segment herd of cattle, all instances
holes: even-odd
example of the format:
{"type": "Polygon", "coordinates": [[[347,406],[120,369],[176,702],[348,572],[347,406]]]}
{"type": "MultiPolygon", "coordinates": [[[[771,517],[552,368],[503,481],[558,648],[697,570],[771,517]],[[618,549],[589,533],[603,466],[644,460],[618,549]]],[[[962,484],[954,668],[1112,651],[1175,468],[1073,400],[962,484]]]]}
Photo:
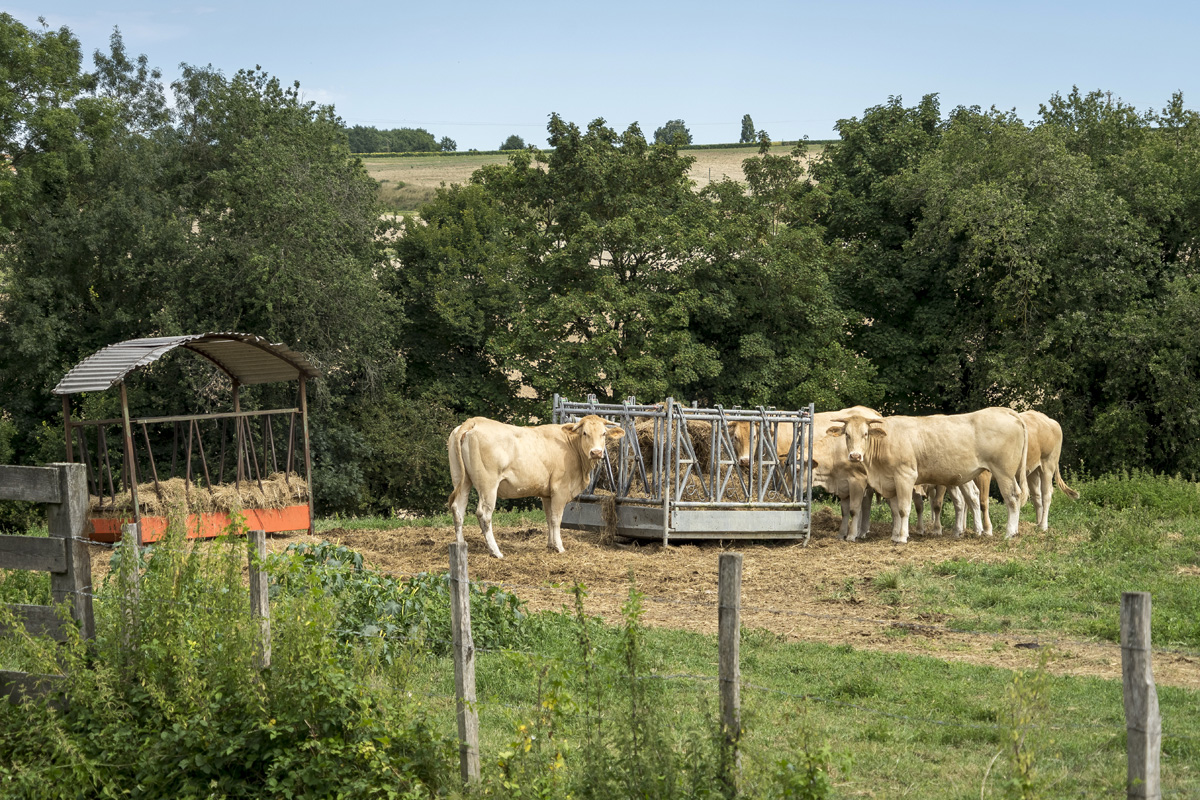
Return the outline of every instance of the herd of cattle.
{"type": "MultiPolygon", "coordinates": [[[[914,504],[924,533],[923,505],[925,497],[932,499],[934,534],[940,534],[943,497],[950,496],[955,508],[954,536],[963,535],[968,508],[973,512],[976,534],[992,535],[987,506],[991,479],[995,480],[1008,514],[1005,537],[1017,535],[1020,508],[1032,498],[1038,527],[1045,531],[1054,484],[1074,499],[1080,495],[1065,484],[1058,469],[1063,437],[1059,424],[1041,412],[994,407],[959,415],[884,416],[870,408],[860,406],[814,414],[811,471],[813,484],[838,497],[842,508],[841,538],[852,541],[867,535],[872,497],[887,499],[892,513],[892,542],[907,543],[910,511],[914,504]]],[[[463,541],[463,523],[471,487],[478,491],[477,517],[492,556],[502,558],[490,523],[497,499],[540,497],[547,517],[549,548],[562,553],[561,522],[565,506],[585,489],[609,446],[625,434],[619,425],[594,414],[572,423],[519,427],[476,416],[453,429],[447,441],[450,471],[454,487],[448,501],[459,542],[463,541]]],[[[748,422],[731,425],[736,456],[744,466],[750,463],[752,429],[748,422]]],[[[780,459],[792,451],[793,428],[780,425],[774,443],[780,459]]]]}

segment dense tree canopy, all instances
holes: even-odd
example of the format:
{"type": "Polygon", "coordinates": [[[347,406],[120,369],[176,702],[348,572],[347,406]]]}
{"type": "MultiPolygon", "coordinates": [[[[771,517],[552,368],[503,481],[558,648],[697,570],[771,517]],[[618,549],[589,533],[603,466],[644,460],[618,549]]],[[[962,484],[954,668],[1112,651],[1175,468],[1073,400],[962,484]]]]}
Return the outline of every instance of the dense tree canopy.
{"type": "MultiPolygon", "coordinates": [[[[672,120],[649,141],[636,124],[618,132],[599,119],[583,128],[552,114],[548,150],[514,149],[506,163],[484,167],[465,185],[444,186],[416,215],[397,224],[381,217],[375,185],[353,154],[341,119],[257,68],[228,75],[186,65],[169,88],[145,59],[128,56],[118,33],[87,71],[70,30],[31,29],[0,13],[0,459],[29,463],[61,458],[60,407],[49,392],[69,366],[105,346],[131,337],[236,329],[260,334],[304,350],[327,372],[314,393],[313,432],[319,509],[349,512],[405,507],[435,510],[445,501],[445,434],[464,415],[481,414],[520,422],[545,417],[553,394],[776,406],[871,404],[890,412],[957,412],[997,404],[1039,408],[1063,422],[1066,463],[1098,472],[1127,466],[1193,474],[1200,470],[1200,287],[1196,267],[1200,226],[1200,119],[1177,95],[1159,112],[1139,112],[1102,92],[1054,94],[1032,124],[998,110],[961,106],[944,115],[933,94],[908,108],[896,97],[838,125],[840,139],[811,160],[803,147],[775,156],[763,131],[758,154],[744,161],[745,181],[694,186],[680,145],[690,140],[682,120],[672,120]]],[[[136,411],[211,410],[227,402],[227,392],[199,362],[167,360],[129,390],[136,411]]],[[[83,414],[111,417],[113,399],[96,394],[83,399],[83,414]]],[[[275,402],[286,388],[246,391],[245,404],[275,402]]]]}
{"type": "Polygon", "coordinates": [[[346,129],[350,152],[355,153],[418,152],[431,152],[445,149],[445,138],[440,144],[434,135],[422,128],[403,128],[383,130],[368,126],[356,125],[346,129]]]}
{"type": "MultiPolygon", "coordinates": [[[[96,71],[82,74],[77,44],[68,32],[32,32],[10,18],[0,18],[8,81],[27,107],[10,104],[0,149],[11,154],[14,171],[0,171],[0,192],[14,200],[3,204],[4,247],[1,264],[0,405],[19,427],[18,458],[61,458],[61,433],[52,449],[36,438],[62,409],[49,392],[70,366],[104,346],[134,337],[239,329],[285,342],[310,354],[331,377],[317,384],[318,471],[326,500],[337,505],[356,501],[362,486],[353,465],[332,457],[331,438],[352,444],[362,438],[335,412],[347,403],[399,378],[401,363],[384,335],[398,319],[374,277],[384,255],[378,238],[375,184],[346,149],[341,123],[330,109],[299,100],[299,92],[258,71],[243,71],[229,79],[211,70],[186,67],[172,86],[176,107],[168,110],[158,73],[127,57],[116,33],[109,54],[96,54],[96,71]]],[[[136,410],[177,411],[225,401],[206,384],[208,370],[196,361],[170,359],[157,369],[153,386],[130,385],[136,410]]],[[[112,399],[88,396],[86,403],[102,404],[112,399]]]]}

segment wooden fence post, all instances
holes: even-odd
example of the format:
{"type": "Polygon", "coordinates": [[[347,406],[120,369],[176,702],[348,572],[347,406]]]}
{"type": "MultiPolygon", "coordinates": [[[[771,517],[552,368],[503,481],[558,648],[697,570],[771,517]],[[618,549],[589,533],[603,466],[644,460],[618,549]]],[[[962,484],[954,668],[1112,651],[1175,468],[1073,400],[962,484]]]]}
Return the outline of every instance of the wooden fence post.
{"type": "Polygon", "coordinates": [[[476,705],[475,670],[475,650],[471,631],[467,561],[467,547],[465,543],[451,543],[449,547],[451,606],[456,690],[456,713],[458,726],[461,774],[464,783],[477,784],[480,780],[479,723],[476,705]]]}
{"type": "Polygon", "coordinates": [[[256,665],[259,670],[269,668],[271,661],[271,640],[267,574],[262,568],[266,555],[266,535],[264,530],[251,530],[247,532],[251,612],[252,618],[258,622],[259,632],[258,652],[256,658],[256,665]]]}
{"type": "Polygon", "coordinates": [[[740,722],[740,618],[742,553],[724,553],[719,556],[718,626],[719,644],[719,672],[721,716],[728,773],[726,777],[728,787],[735,795],[740,771],[740,759],[739,744],[741,731],[740,722]]]}
{"type": "Polygon", "coordinates": [[[71,604],[74,618],[79,621],[81,638],[94,640],[95,632],[92,598],[90,555],[85,534],[88,510],[88,495],[86,466],[82,464],[58,464],[48,465],[57,468],[61,499],[58,504],[47,504],[47,520],[49,537],[66,539],[67,558],[66,572],[50,574],[52,599],[55,605],[68,600],[71,604]]]}
{"type": "Polygon", "coordinates": [[[1162,799],[1160,776],[1161,723],[1158,700],[1151,667],[1151,595],[1146,592],[1127,592],[1122,595],[1120,619],[1120,631],[1122,656],[1123,693],[1127,732],[1127,796],[1129,800],[1162,799]]]}

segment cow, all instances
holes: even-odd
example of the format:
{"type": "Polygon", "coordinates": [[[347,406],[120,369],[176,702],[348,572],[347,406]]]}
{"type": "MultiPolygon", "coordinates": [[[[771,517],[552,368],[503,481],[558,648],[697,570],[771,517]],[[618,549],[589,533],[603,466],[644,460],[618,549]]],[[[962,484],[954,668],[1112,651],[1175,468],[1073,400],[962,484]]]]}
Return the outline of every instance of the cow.
{"type": "Polygon", "coordinates": [[[904,544],[908,539],[908,519],[914,487],[923,483],[957,486],[974,479],[985,469],[991,471],[999,487],[1008,511],[1006,538],[1014,537],[1018,531],[1020,507],[1027,497],[1025,467],[1028,445],[1025,422],[1013,410],[1002,408],[989,408],[967,414],[918,417],[897,416],[887,417],[857,413],[836,418],[827,430],[829,436],[845,440],[844,454],[849,461],[866,467],[868,486],[890,502],[893,518],[892,541],[904,544]]]}
{"type": "MultiPolygon", "coordinates": [[[[1048,516],[1054,484],[1072,499],[1079,499],[1079,493],[1067,485],[1062,478],[1059,466],[1063,437],[1059,423],[1043,413],[1035,410],[1019,412],[1028,430],[1029,441],[1026,465],[1026,473],[1029,495],[1034,505],[1037,528],[1043,531],[1048,530],[1048,516]]],[[[986,482],[982,488],[983,498],[987,497],[988,487],[986,482]]],[[[985,514],[986,528],[990,536],[990,523],[985,514]]]]}
{"type": "MultiPolygon", "coordinates": [[[[838,411],[815,413],[813,420],[814,455],[810,466],[813,477],[813,484],[838,497],[842,511],[840,538],[853,541],[860,536],[865,537],[869,531],[871,496],[866,484],[866,469],[859,464],[853,464],[838,454],[837,449],[826,446],[824,429],[836,419],[847,414],[858,413],[878,416],[878,412],[867,407],[856,406],[838,411]]],[[[737,458],[742,467],[749,467],[751,460],[751,425],[747,422],[734,422],[731,427],[737,458]]],[[[787,458],[792,445],[794,425],[780,424],[775,439],[776,454],[781,460],[787,458]]],[[[808,453],[797,453],[801,459],[807,459],[808,453]]]]}
{"type": "Polygon", "coordinates": [[[548,549],[564,552],[560,529],[564,507],[588,485],[592,472],[604,457],[606,443],[625,435],[620,427],[596,415],[588,415],[575,422],[525,427],[514,426],[482,417],[468,419],[452,431],[447,441],[450,470],[454,488],[447,501],[454,519],[456,539],[463,543],[463,523],[470,490],[474,486],[478,493],[477,517],[490,551],[495,558],[504,558],[494,539],[491,521],[497,498],[540,497],[548,524],[548,549]]]}
{"type": "Polygon", "coordinates": [[[981,482],[985,473],[990,481],[990,473],[985,472],[973,481],[969,481],[959,486],[946,487],[929,484],[924,485],[914,492],[913,504],[917,515],[921,535],[925,534],[923,510],[925,500],[930,501],[933,535],[941,536],[943,532],[941,522],[942,510],[945,496],[949,495],[955,510],[955,524],[952,532],[956,538],[961,536],[965,530],[967,509],[972,511],[976,535],[992,535],[990,521],[985,514],[980,501],[981,482]]]}

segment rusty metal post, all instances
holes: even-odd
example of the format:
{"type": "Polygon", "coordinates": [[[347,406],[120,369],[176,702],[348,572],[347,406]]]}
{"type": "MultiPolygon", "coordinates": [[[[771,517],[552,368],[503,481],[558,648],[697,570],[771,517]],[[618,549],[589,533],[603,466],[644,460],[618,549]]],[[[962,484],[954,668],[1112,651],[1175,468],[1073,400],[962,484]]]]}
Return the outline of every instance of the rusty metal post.
{"type": "Polygon", "coordinates": [[[137,472],[134,457],[132,432],[126,386],[122,380],[119,384],[120,388],[125,456],[127,464],[126,473],[129,477],[129,487],[134,514],[134,523],[138,525],[137,545],[142,546],[142,541],[140,519],[140,510],[137,489],[137,472]]]}
{"type": "MultiPolygon", "coordinates": [[[[240,484],[243,474],[243,448],[242,431],[239,418],[234,418],[236,432],[235,437],[235,460],[236,464],[235,477],[235,487],[240,492],[240,484]]],[[[233,392],[233,410],[235,414],[240,412],[240,384],[235,378],[232,382],[233,392]]]]}
{"type": "Polygon", "coordinates": [[[310,518],[309,529],[310,535],[315,535],[315,515],[314,492],[312,480],[311,458],[306,393],[306,377],[302,374],[298,377],[300,406],[302,419],[302,431],[308,496],[309,514],[310,518]]]}

